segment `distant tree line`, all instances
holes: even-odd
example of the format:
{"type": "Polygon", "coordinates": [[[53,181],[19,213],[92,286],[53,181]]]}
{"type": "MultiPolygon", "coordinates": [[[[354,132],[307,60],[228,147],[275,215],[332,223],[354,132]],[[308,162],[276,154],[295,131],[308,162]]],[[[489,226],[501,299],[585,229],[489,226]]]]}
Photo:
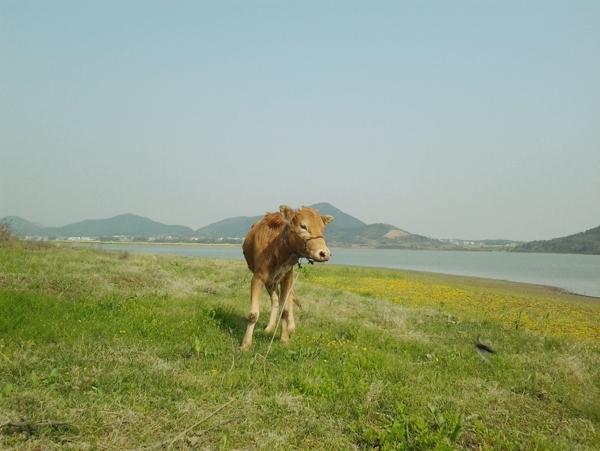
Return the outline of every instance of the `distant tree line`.
{"type": "Polygon", "coordinates": [[[513,249],[517,252],[536,252],[559,253],[593,254],[600,255],[600,226],[595,228],[576,234],[565,237],[542,241],[534,241],[522,244],[513,249]]]}

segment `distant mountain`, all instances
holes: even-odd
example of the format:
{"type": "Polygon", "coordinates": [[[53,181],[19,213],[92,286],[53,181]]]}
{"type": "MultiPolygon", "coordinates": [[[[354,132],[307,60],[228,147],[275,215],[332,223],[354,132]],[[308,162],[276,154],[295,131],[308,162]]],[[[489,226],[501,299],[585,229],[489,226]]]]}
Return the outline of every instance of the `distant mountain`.
{"type": "MultiPolygon", "coordinates": [[[[324,237],[331,246],[354,246],[408,248],[439,247],[440,241],[412,234],[392,225],[386,224],[368,224],[342,211],[328,203],[320,203],[309,206],[318,210],[320,214],[334,216],[334,221],[324,229],[324,237]]],[[[237,239],[241,241],[249,231],[253,223],[261,219],[263,215],[248,217],[235,217],[216,222],[197,230],[194,235],[204,240],[228,240],[237,239]]]]}
{"type": "Polygon", "coordinates": [[[194,235],[202,238],[209,239],[232,238],[238,238],[243,239],[250,229],[253,223],[261,219],[263,215],[258,216],[248,217],[234,217],[226,219],[210,224],[195,231],[194,235]]]}
{"type": "MultiPolygon", "coordinates": [[[[237,217],[228,218],[211,224],[194,231],[188,227],[177,225],[166,225],[134,214],[125,214],[106,219],[87,220],[61,227],[40,227],[19,217],[6,217],[0,221],[9,222],[14,230],[22,236],[43,236],[51,238],[62,237],[86,237],[102,239],[110,239],[115,236],[127,236],[140,240],[151,237],[161,240],[169,236],[178,241],[241,243],[253,224],[265,215],[237,217]]],[[[426,248],[439,247],[439,241],[411,234],[390,224],[368,224],[342,211],[328,203],[319,203],[310,206],[318,210],[320,214],[333,216],[335,221],[324,230],[324,237],[333,246],[353,246],[407,248],[426,248]]]]}
{"type": "Polygon", "coordinates": [[[342,211],[328,203],[319,203],[310,206],[318,210],[321,215],[330,215],[334,218],[334,222],[327,226],[326,230],[331,231],[357,229],[366,226],[366,223],[342,211]]]}
{"type": "Polygon", "coordinates": [[[167,225],[153,221],[147,218],[131,214],[123,214],[112,218],[96,220],[87,220],[73,224],[58,228],[45,228],[48,234],[68,236],[96,236],[125,235],[160,236],[165,235],[188,236],[194,231],[191,228],[179,225],[167,225]]]}
{"type": "Polygon", "coordinates": [[[0,219],[0,222],[8,222],[18,235],[29,236],[68,237],[76,236],[81,237],[96,237],[125,235],[138,236],[182,236],[186,237],[192,234],[193,230],[188,227],[177,225],[167,225],[133,214],[124,214],[112,218],[95,220],[87,220],[61,227],[39,227],[30,222],[18,217],[8,217],[0,219]]]}
{"type": "Polygon", "coordinates": [[[43,227],[41,227],[18,216],[7,216],[0,219],[0,224],[9,224],[13,231],[19,235],[24,236],[42,236],[43,227]]]}
{"type": "MultiPolygon", "coordinates": [[[[10,222],[13,229],[22,236],[38,236],[51,238],[84,237],[109,240],[116,236],[126,236],[132,239],[145,241],[151,237],[155,240],[172,242],[241,243],[255,221],[260,220],[264,215],[237,217],[228,218],[211,224],[194,231],[188,227],[177,225],[166,225],[134,214],[124,214],[112,218],[95,220],[87,220],[61,227],[40,227],[19,217],[6,217],[0,221],[10,222]]],[[[388,224],[368,224],[342,211],[327,202],[310,205],[324,215],[328,214],[334,217],[334,222],[325,228],[324,235],[330,245],[336,247],[351,246],[355,247],[386,248],[429,249],[454,248],[452,245],[444,244],[441,241],[413,234],[388,224]]]]}
{"type": "Polygon", "coordinates": [[[533,241],[518,245],[514,250],[517,252],[536,252],[559,253],[593,254],[600,255],[600,226],[592,229],[565,237],[548,240],[533,241]]]}
{"type": "Polygon", "coordinates": [[[372,247],[414,248],[415,245],[423,246],[426,242],[439,243],[438,240],[432,240],[428,238],[412,234],[392,225],[379,223],[375,224],[367,224],[354,217],[347,214],[328,203],[320,203],[311,206],[318,210],[322,214],[328,214],[334,217],[334,221],[325,230],[324,235],[328,242],[338,246],[349,245],[362,245],[372,247]]]}
{"type": "MultiPolygon", "coordinates": [[[[390,224],[367,224],[328,203],[318,203],[311,206],[320,212],[334,217],[334,222],[325,228],[324,235],[329,245],[335,247],[359,247],[413,249],[433,249],[506,250],[521,252],[544,252],[559,253],[600,254],[600,226],[577,234],[551,240],[524,243],[496,240],[488,240],[475,243],[460,242],[456,240],[438,240],[410,233],[390,224]]],[[[86,237],[110,240],[115,236],[124,236],[143,241],[151,237],[157,241],[178,242],[214,242],[241,243],[253,224],[265,215],[233,217],[210,224],[195,231],[188,227],[179,225],[168,225],[132,214],[124,214],[107,219],[87,220],[61,227],[44,227],[17,216],[7,216],[0,219],[0,224],[8,224],[17,234],[24,236],[56,238],[79,237],[86,237]]]]}
{"type": "MultiPolygon", "coordinates": [[[[264,215],[248,217],[234,217],[222,220],[196,230],[195,235],[205,238],[244,238],[250,229],[253,223],[261,219],[264,215]]],[[[325,236],[326,238],[333,233],[341,231],[358,229],[367,225],[365,223],[345,213],[328,203],[321,203],[310,206],[316,209],[323,215],[330,215],[334,217],[334,222],[325,229],[325,236]]],[[[275,208],[272,212],[279,211],[275,208]]]]}

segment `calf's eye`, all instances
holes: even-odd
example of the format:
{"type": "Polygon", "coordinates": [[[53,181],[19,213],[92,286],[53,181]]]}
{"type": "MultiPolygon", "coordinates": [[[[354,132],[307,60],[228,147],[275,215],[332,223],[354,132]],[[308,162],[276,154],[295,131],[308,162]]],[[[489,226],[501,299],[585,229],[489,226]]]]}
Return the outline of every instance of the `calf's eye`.
{"type": "Polygon", "coordinates": [[[302,224],[300,225],[301,229],[302,229],[306,231],[308,231],[307,226],[304,224],[302,224]]]}

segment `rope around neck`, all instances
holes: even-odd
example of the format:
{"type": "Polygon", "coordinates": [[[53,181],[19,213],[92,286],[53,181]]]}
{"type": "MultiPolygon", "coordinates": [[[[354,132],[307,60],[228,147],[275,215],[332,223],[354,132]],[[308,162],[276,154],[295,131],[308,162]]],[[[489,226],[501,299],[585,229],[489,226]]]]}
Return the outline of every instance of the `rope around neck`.
{"type": "MultiPolygon", "coordinates": [[[[307,242],[314,239],[325,238],[322,236],[317,236],[303,239],[303,247],[304,255],[299,254],[291,248],[288,237],[288,233],[289,225],[286,225],[284,232],[284,242],[286,246],[293,256],[297,256],[296,261],[299,269],[303,269],[302,268],[300,261],[301,258],[306,258],[307,262],[312,265],[315,261],[306,255],[309,253],[307,251],[307,242]]],[[[301,239],[302,239],[293,229],[292,231],[293,233],[301,239]]]]}

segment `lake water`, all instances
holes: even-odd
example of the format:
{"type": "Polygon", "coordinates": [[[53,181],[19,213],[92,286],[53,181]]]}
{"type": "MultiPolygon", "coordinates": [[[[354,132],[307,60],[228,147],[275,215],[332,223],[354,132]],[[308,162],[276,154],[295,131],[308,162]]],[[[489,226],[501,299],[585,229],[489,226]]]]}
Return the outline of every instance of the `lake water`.
{"type": "MultiPolygon", "coordinates": [[[[391,250],[331,248],[332,256],[328,264],[390,268],[411,270],[494,279],[557,287],[573,293],[596,297],[600,297],[600,255],[511,253],[493,252],[391,250]]],[[[210,258],[243,259],[241,246],[181,245],[93,244],[93,246],[108,250],[126,250],[132,252],[140,252],[210,258]]]]}

